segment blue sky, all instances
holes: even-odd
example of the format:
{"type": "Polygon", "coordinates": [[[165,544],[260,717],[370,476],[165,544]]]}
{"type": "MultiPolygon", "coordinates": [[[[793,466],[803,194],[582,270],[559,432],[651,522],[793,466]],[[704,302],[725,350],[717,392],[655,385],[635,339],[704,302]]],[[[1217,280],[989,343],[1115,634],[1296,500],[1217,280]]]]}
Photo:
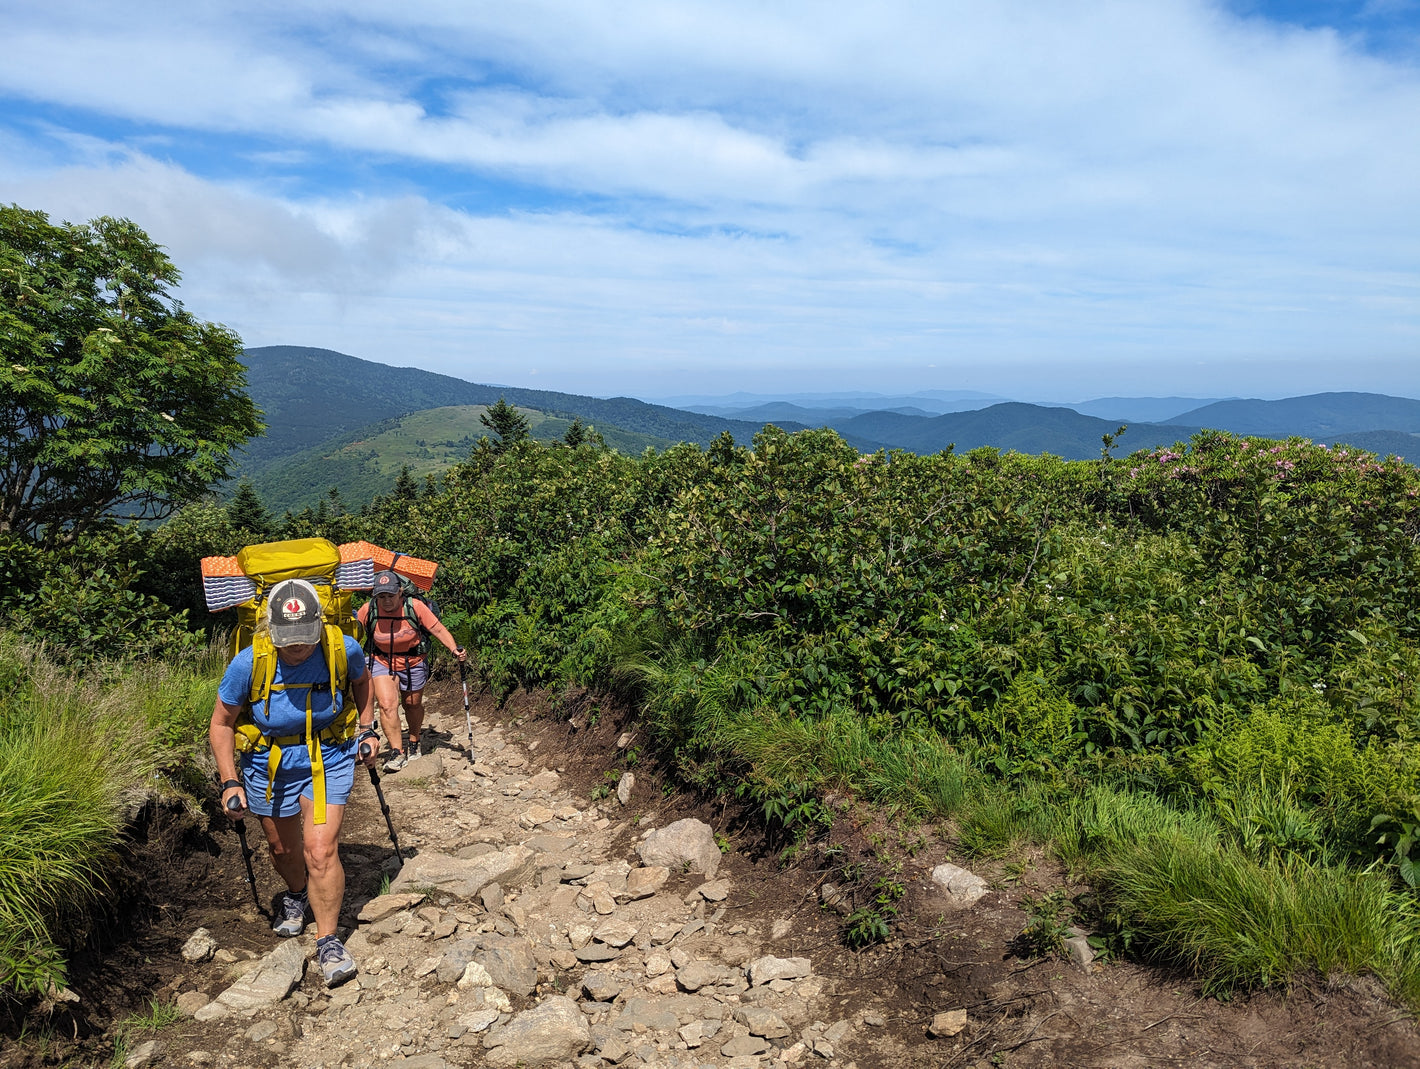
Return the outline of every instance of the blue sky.
{"type": "Polygon", "coordinates": [[[68,219],[128,215],[168,247],[185,275],[182,297],[197,314],[232,325],[249,344],[307,344],[486,381],[606,395],[848,390],[974,389],[1035,400],[1145,394],[1282,396],[1335,388],[1420,393],[1420,1],[1076,0],[856,4],[818,0],[743,3],[383,2],[108,4],[58,1],[0,10],[8,58],[0,70],[0,197],[68,219]]]}

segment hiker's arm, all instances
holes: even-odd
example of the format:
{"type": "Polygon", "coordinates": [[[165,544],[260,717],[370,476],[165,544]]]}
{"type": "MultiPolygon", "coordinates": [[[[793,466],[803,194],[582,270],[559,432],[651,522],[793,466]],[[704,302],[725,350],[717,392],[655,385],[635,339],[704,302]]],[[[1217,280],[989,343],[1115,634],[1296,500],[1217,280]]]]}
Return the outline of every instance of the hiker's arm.
{"type": "MultiPolygon", "coordinates": [[[[235,726],[243,708],[228,705],[219,698],[215,702],[209,728],[209,741],[217,768],[219,782],[242,781],[236,769],[235,753],[235,726]]],[[[239,786],[221,791],[224,813],[231,819],[240,819],[245,813],[247,800],[244,789],[239,786]],[[234,796],[240,801],[240,809],[233,811],[227,808],[227,801],[234,796]]]]}
{"type": "Polygon", "coordinates": [[[438,619],[429,608],[421,603],[416,602],[415,607],[428,633],[439,641],[462,662],[466,657],[466,652],[458,644],[446,627],[438,619]]]}
{"type": "Polygon", "coordinates": [[[379,748],[378,736],[372,736],[368,742],[364,740],[365,733],[374,731],[375,719],[371,673],[367,670],[358,678],[351,680],[350,691],[357,708],[357,735],[361,740],[357,745],[357,756],[369,767],[373,768],[379,748]]]}

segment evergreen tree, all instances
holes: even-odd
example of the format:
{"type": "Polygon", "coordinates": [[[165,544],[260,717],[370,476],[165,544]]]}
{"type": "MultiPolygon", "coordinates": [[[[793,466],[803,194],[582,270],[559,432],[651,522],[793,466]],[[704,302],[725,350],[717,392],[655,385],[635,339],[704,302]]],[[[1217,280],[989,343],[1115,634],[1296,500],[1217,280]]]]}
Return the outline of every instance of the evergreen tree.
{"type": "Polygon", "coordinates": [[[505,398],[501,397],[497,403],[489,408],[487,412],[480,417],[480,422],[498,435],[499,439],[495,448],[497,452],[502,452],[515,443],[528,437],[529,427],[527,418],[517,411],[515,407],[507,403],[505,398]]]}
{"type": "Polygon", "coordinates": [[[416,497],[419,491],[419,485],[413,478],[408,464],[402,466],[400,473],[393,488],[392,495],[396,500],[411,500],[416,497]]]}
{"type": "Polygon", "coordinates": [[[587,442],[587,430],[578,415],[563,436],[563,442],[567,447],[575,448],[587,442]]]}
{"type": "Polygon", "coordinates": [[[233,528],[249,532],[258,541],[265,540],[271,532],[271,517],[249,479],[243,479],[239,484],[236,492],[227,507],[227,520],[233,528]]]}

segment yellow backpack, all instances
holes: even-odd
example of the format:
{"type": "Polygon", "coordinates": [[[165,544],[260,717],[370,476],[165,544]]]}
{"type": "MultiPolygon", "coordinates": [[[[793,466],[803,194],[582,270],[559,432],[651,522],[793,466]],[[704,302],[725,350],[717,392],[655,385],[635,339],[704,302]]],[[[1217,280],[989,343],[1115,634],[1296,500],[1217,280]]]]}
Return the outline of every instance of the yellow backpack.
{"type": "Polygon", "coordinates": [[[287,579],[302,579],[314,585],[321,601],[323,626],[320,648],[329,670],[329,684],[334,708],[337,694],[343,694],[343,705],[334,723],[319,733],[313,733],[312,712],[314,685],[292,684],[307,689],[305,735],[274,737],[263,735],[247,712],[236,724],[236,752],[268,752],[268,802],[283,747],[304,743],[311,757],[315,824],[326,822],[325,777],[320,741],[344,742],[355,736],[359,713],[351,691],[344,635],[363,641],[364,630],[351,609],[351,592],[337,585],[337,572],[342,562],[340,550],[326,539],[308,538],[248,546],[237,555],[236,562],[243,576],[253,584],[256,595],[238,605],[238,622],[233,634],[232,657],[250,644],[253,648],[253,665],[249,703],[265,702],[272,691],[286,689],[286,685],[274,683],[277,655],[268,633],[257,634],[257,627],[266,609],[268,591],[287,579]]]}

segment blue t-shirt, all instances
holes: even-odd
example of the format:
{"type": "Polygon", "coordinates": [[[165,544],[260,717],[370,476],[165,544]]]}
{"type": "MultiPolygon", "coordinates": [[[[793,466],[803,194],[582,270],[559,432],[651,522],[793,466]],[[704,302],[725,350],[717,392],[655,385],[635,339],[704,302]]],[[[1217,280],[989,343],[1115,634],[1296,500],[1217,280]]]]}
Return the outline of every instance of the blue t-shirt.
{"type": "MultiPolygon", "coordinates": [[[[330,689],[330,676],[322,651],[317,647],[310,657],[298,665],[288,665],[277,656],[272,692],[268,701],[258,701],[251,706],[252,721],[263,734],[273,737],[300,735],[304,737],[306,722],[306,702],[311,699],[313,733],[317,733],[333,723],[343,704],[343,696],[337,693],[333,707],[330,689]],[[284,684],[287,689],[275,690],[275,684],[284,684]]],[[[249,646],[239,652],[229,664],[219,685],[219,696],[224,704],[239,708],[246,705],[250,694],[253,665],[253,649],[249,646]]],[[[344,635],[349,677],[352,681],[364,677],[366,670],[363,650],[355,639],[344,635]]]]}

